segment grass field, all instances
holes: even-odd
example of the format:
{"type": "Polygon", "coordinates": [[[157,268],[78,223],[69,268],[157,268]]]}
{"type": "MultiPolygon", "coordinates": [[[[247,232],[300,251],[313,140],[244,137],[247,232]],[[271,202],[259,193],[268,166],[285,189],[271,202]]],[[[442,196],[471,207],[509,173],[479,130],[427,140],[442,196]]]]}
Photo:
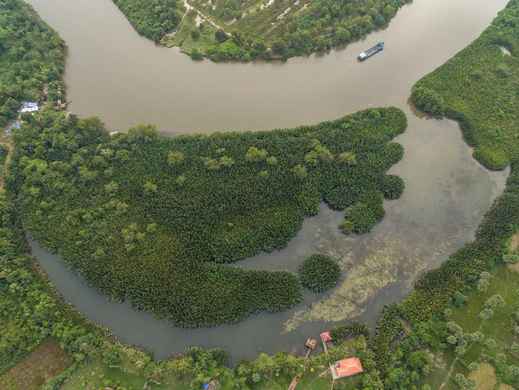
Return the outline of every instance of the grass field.
{"type": "Polygon", "coordinates": [[[454,309],[449,319],[461,327],[465,336],[469,339],[466,346],[466,352],[460,355],[449,349],[437,355],[435,361],[435,368],[427,380],[428,384],[434,389],[442,387],[446,389],[461,387],[456,382],[456,376],[460,374],[472,381],[478,390],[493,390],[497,384],[518,385],[518,378],[514,367],[519,366],[519,353],[516,349],[519,342],[518,326],[519,314],[519,268],[515,265],[501,268],[490,278],[490,282],[486,291],[477,291],[469,295],[467,302],[464,306],[454,309]],[[501,296],[504,300],[504,305],[493,309],[494,314],[491,319],[483,320],[480,315],[488,304],[490,297],[501,296]],[[479,331],[483,335],[480,341],[470,340],[469,336],[479,331]]]}

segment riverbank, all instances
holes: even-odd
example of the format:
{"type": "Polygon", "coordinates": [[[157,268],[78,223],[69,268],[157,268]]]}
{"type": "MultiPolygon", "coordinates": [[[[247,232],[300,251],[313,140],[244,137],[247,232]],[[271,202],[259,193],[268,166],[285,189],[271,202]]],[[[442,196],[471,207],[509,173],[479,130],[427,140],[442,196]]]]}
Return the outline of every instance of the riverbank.
{"type": "Polygon", "coordinates": [[[333,3],[333,12],[331,8],[332,4],[325,0],[311,2],[307,0],[268,0],[257,2],[238,3],[222,2],[209,3],[195,0],[185,0],[181,3],[170,0],[158,0],[152,6],[137,0],[114,0],[138,32],[144,36],[169,47],[176,46],[195,60],[200,60],[205,57],[217,62],[230,61],[246,62],[256,60],[285,60],[291,57],[318,53],[323,54],[329,52],[331,48],[345,45],[359,40],[373,31],[387,26],[400,8],[410,0],[389,1],[385,0],[376,0],[366,4],[341,4],[333,3]],[[167,14],[163,12],[158,15],[157,10],[167,10],[167,14]]]}

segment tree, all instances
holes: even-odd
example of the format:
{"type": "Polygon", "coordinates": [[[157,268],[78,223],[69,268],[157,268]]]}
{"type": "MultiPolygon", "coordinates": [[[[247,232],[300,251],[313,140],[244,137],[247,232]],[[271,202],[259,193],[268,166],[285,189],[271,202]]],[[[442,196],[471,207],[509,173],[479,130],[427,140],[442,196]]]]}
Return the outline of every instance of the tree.
{"type": "Polygon", "coordinates": [[[467,297],[460,292],[458,291],[456,291],[453,296],[453,302],[456,307],[460,307],[464,305],[467,299],[467,297]]]}
{"type": "Polygon", "coordinates": [[[354,152],[348,151],[349,152],[344,152],[339,154],[338,158],[339,162],[343,163],[347,165],[353,166],[357,164],[356,156],[354,152]]]}
{"type": "Polygon", "coordinates": [[[144,189],[146,194],[153,194],[157,192],[158,187],[154,182],[150,181],[146,181],[144,185],[144,189]]]}
{"type": "Polygon", "coordinates": [[[184,175],[180,175],[176,178],[175,183],[179,186],[183,186],[186,181],[186,177],[184,175]]]}
{"type": "Polygon", "coordinates": [[[458,385],[460,389],[465,390],[475,390],[476,388],[476,384],[473,380],[466,378],[462,373],[458,373],[454,376],[454,380],[457,385],[458,385]]]}
{"type": "Polygon", "coordinates": [[[383,180],[382,189],[383,194],[385,199],[392,200],[400,198],[405,188],[405,184],[402,178],[398,176],[394,175],[385,175],[383,180]]]}
{"type": "Polygon", "coordinates": [[[228,168],[234,165],[235,162],[233,158],[228,156],[223,156],[220,158],[220,162],[219,162],[221,166],[228,168]]]}
{"type": "Polygon", "coordinates": [[[192,59],[196,61],[200,61],[203,60],[203,55],[199,50],[198,48],[193,48],[191,51],[190,55],[192,59]]]}
{"type": "Polygon", "coordinates": [[[286,41],[279,39],[275,41],[274,41],[272,45],[272,49],[273,53],[277,55],[282,56],[286,55],[287,47],[286,41]]]}
{"type": "Polygon", "coordinates": [[[386,24],[386,20],[383,15],[378,14],[378,15],[375,16],[374,21],[375,25],[379,27],[384,25],[386,24]]]}
{"type": "Polygon", "coordinates": [[[277,158],[273,156],[268,156],[270,157],[267,157],[266,161],[269,166],[274,166],[278,165],[278,160],[277,158]]]}
{"type": "Polygon", "coordinates": [[[112,194],[116,192],[118,190],[119,186],[115,181],[112,181],[104,186],[105,190],[108,194],[112,194]]]}
{"type": "Polygon", "coordinates": [[[215,33],[215,40],[220,43],[226,42],[225,41],[228,39],[228,35],[222,29],[218,29],[215,33]]]}
{"type": "Polygon", "coordinates": [[[389,4],[385,6],[383,12],[384,16],[388,19],[392,17],[396,13],[396,9],[392,6],[389,4]]]}
{"type": "Polygon", "coordinates": [[[417,107],[424,112],[436,117],[440,117],[444,115],[445,109],[445,103],[443,97],[437,92],[427,88],[423,87],[417,87],[413,89],[411,98],[413,102],[417,107]]]}
{"type": "Polygon", "coordinates": [[[190,34],[192,39],[196,41],[197,40],[200,38],[200,31],[197,29],[193,29],[190,34]]]}
{"type": "Polygon", "coordinates": [[[483,320],[488,320],[492,318],[494,314],[494,312],[491,308],[487,307],[488,308],[484,308],[479,314],[479,317],[483,320]]]}
{"type": "Polygon", "coordinates": [[[264,149],[260,149],[254,146],[251,146],[247,151],[246,156],[245,154],[245,159],[250,162],[258,162],[263,161],[267,158],[268,154],[268,152],[264,149]]]}
{"type": "Polygon", "coordinates": [[[298,164],[292,168],[292,170],[296,177],[302,180],[303,179],[304,179],[309,175],[305,166],[301,164],[298,164]]]}
{"type": "Polygon", "coordinates": [[[169,165],[174,166],[174,165],[178,165],[184,161],[185,159],[184,153],[183,153],[180,151],[170,151],[167,158],[169,165]]]}
{"type": "Polygon", "coordinates": [[[302,285],[307,288],[316,293],[322,292],[334,287],[337,283],[340,276],[340,268],[338,264],[335,260],[328,256],[316,254],[311,256],[305,260],[299,269],[299,273],[302,285]]]}
{"type": "Polygon", "coordinates": [[[495,309],[500,308],[505,306],[505,301],[503,297],[499,294],[495,294],[486,300],[485,305],[485,307],[487,307],[491,309],[495,309]]]}

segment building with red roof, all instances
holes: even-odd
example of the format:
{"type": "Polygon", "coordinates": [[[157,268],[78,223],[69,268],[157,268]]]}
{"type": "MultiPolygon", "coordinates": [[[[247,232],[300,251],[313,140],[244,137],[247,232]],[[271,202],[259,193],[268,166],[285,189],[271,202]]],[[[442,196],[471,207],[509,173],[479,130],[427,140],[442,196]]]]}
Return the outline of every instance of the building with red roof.
{"type": "Polygon", "coordinates": [[[358,358],[353,357],[351,358],[343,359],[330,366],[331,370],[332,376],[334,380],[346,377],[350,377],[361,373],[364,371],[361,362],[358,358]]]}
{"type": "Polygon", "coordinates": [[[320,334],[321,341],[325,343],[333,341],[332,340],[331,333],[328,331],[324,332],[320,334]]]}

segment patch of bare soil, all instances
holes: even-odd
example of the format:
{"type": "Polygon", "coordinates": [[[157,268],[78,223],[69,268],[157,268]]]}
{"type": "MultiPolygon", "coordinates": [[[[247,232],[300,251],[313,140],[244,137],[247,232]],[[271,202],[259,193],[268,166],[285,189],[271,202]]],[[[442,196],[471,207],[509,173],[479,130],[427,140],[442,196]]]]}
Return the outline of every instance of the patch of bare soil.
{"type": "Polygon", "coordinates": [[[517,233],[513,235],[511,239],[509,248],[511,252],[514,252],[518,250],[519,248],[519,233],[517,233]]]}
{"type": "Polygon", "coordinates": [[[469,378],[475,381],[477,390],[494,390],[497,383],[496,375],[495,370],[493,366],[487,363],[481,363],[479,369],[470,373],[469,378]]]}
{"type": "Polygon", "coordinates": [[[37,390],[46,382],[63,371],[71,364],[71,360],[55,341],[48,340],[35,349],[32,353],[23,360],[0,377],[0,389],[11,390],[37,390]]]}
{"type": "Polygon", "coordinates": [[[519,272],[519,263],[514,263],[516,264],[509,264],[508,267],[510,270],[517,272],[519,272]]]}

